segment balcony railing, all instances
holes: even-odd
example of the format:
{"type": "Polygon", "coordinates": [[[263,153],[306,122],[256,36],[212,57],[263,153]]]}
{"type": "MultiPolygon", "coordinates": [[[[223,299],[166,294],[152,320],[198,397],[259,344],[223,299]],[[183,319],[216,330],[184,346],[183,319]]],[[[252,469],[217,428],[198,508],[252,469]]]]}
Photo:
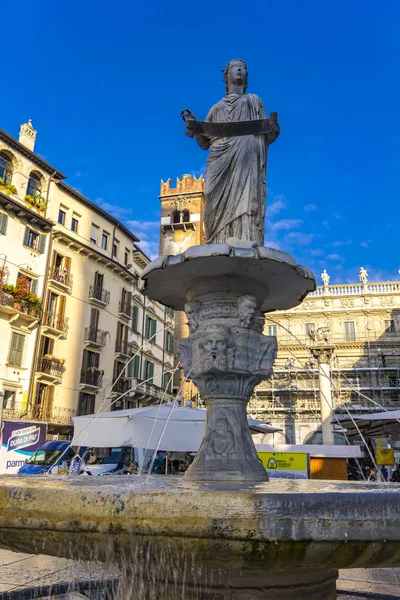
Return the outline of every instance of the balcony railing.
{"type": "Polygon", "coordinates": [[[55,313],[50,313],[43,314],[42,326],[53,330],[62,334],[66,336],[68,329],[68,317],[59,316],[55,313]]]}
{"type": "Polygon", "coordinates": [[[132,352],[132,346],[127,342],[123,340],[117,339],[116,341],[115,352],[120,355],[127,357],[131,356],[132,352]]]}
{"type": "Polygon", "coordinates": [[[36,420],[63,425],[72,425],[72,417],[76,415],[76,410],[63,407],[42,405],[36,404],[28,407],[25,403],[17,402],[10,402],[3,405],[3,419],[28,420],[36,420]]]}
{"type": "Polygon", "coordinates": [[[118,312],[119,314],[128,318],[131,318],[133,313],[133,307],[131,301],[125,300],[121,300],[119,303],[119,308],[118,312]]]}
{"type": "Polygon", "coordinates": [[[5,291],[0,291],[0,306],[4,307],[5,311],[12,313],[13,311],[17,311],[23,314],[36,318],[39,318],[41,310],[39,308],[35,308],[29,303],[24,300],[19,300],[15,298],[11,295],[4,292],[5,291]]]}
{"type": "Polygon", "coordinates": [[[338,296],[359,295],[367,293],[374,294],[391,293],[400,293],[400,282],[384,282],[382,283],[351,284],[337,285],[318,286],[314,292],[309,293],[307,297],[328,296],[338,296]]]}
{"type": "Polygon", "coordinates": [[[173,395],[172,392],[169,392],[162,388],[152,383],[148,382],[144,382],[137,378],[131,378],[131,385],[133,394],[144,397],[143,399],[148,402],[152,401],[162,401],[166,402],[172,399],[173,395]]]}
{"type": "Polygon", "coordinates": [[[114,393],[122,394],[128,392],[131,388],[132,387],[131,380],[124,378],[120,378],[117,382],[113,384],[112,391],[114,393]]]}
{"type": "Polygon", "coordinates": [[[90,367],[86,369],[81,370],[80,383],[92,387],[101,388],[103,380],[103,372],[96,368],[90,367]]]}
{"type": "Polygon", "coordinates": [[[94,345],[100,347],[105,347],[109,333],[100,329],[90,326],[85,328],[85,332],[84,339],[85,342],[89,342],[94,345]]]}
{"type": "Polygon", "coordinates": [[[108,305],[110,301],[110,291],[106,290],[101,287],[93,285],[90,285],[89,290],[89,300],[97,301],[98,302],[104,305],[108,305]]]}
{"type": "Polygon", "coordinates": [[[71,273],[68,272],[66,268],[53,265],[50,269],[49,276],[49,281],[54,282],[70,290],[72,287],[72,282],[73,278],[71,273]]]}
{"type": "MultiPolygon", "coordinates": [[[[367,333],[355,331],[354,332],[344,333],[334,333],[328,334],[329,341],[332,345],[352,343],[366,343],[379,345],[385,343],[400,344],[400,331],[388,332],[389,331],[367,333]]],[[[308,335],[304,334],[289,334],[278,326],[277,333],[277,338],[278,346],[295,345],[312,346],[313,343],[308,335]]]]}
{"type": "Polygon", "coordinates": [[[60,383],[62,379],[65,368],[60,360],[61,359],[41,357],[38,362],[37,371],[48,379],[53,379],[60,383]]]}

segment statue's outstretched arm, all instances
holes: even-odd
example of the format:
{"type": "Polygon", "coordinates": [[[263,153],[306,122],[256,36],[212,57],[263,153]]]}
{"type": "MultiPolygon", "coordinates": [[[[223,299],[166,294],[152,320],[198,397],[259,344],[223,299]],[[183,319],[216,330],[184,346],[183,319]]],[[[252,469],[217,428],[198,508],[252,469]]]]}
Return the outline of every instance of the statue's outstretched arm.
{"type": "MultiPolygon", "coordinates": [[[[207,150],[210,146],[210,141],[208,137],[204,135],[195,135],[191,129],[187,128],[184,134],[190,137],[195,137],[198,144],[202,149],[207,150]]],[[[181,116],[185,123],[185,125],[192,120],[196,120],[195,115],[189,109],[185,109],[181,111],[181,116]]]]}

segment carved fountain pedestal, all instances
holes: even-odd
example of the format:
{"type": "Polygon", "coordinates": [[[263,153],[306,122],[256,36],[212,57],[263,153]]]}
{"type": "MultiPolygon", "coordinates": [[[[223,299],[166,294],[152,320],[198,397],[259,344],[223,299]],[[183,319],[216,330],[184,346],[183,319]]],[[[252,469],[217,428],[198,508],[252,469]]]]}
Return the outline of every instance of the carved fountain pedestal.
{"type": "Polygon", "coordinates": [[[276,337],[262,335],[264,319],[261,312],[291,307],[300,303],[304,296],[315,288],[315,279],[309,270],[296,264],[295,260],[288,254],[264,247],[236,248],[225,243],[190,247],[185,253],[175,256],[160,256],[144,270],[145,292],[152,300],[157,300],[178,310],[185,310],[188,320],[190,337],[179,342],[179,353],[185,375],[194,381],[207,407],[207,420],[205,437],[194,461],[184,476],[194,480],[268,481],[267,473],[258,459],[248,426],[246,408],[255,386],[271,376],[277,349],[276,337]]]}

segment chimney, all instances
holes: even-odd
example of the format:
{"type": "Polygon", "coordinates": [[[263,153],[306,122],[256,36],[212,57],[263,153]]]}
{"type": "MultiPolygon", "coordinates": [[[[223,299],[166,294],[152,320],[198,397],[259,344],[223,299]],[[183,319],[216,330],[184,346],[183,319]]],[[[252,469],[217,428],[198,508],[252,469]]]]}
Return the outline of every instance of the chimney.
{"type": "Polygon", "coordinates": [[[35,142],[36,138],[37,131],[33,128],[31,119],[29,119],[27,123],[22,124],[20,127],[19,142],[28,148],[29,150],[34,151],[35,142]]]}

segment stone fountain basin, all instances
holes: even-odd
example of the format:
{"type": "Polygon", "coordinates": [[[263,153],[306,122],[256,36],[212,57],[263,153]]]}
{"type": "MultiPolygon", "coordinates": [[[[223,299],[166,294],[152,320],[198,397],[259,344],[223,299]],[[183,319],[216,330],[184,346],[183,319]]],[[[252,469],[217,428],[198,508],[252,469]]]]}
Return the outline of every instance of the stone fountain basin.
{"type": "Polygon", "coordinates": [[[202,565],[214,568],[243,569],[248,573],[260,570],[278,571],[282,569],[331,569],[374,566],[386,567],[400,565],[400,485],[366,484],[355,482],[330,482],[307,480],[273,480],[268,483],[253,484],[192,482],[176,476],[40,477],[1,476],[0,481],[0,545],[13,550],[88,558],[93,555],[94,546],[98,555],[106,551],[112,537],[114,550],[137,542],[150,543],[153,548],[169,546],[195,556],[202,565]]]}

